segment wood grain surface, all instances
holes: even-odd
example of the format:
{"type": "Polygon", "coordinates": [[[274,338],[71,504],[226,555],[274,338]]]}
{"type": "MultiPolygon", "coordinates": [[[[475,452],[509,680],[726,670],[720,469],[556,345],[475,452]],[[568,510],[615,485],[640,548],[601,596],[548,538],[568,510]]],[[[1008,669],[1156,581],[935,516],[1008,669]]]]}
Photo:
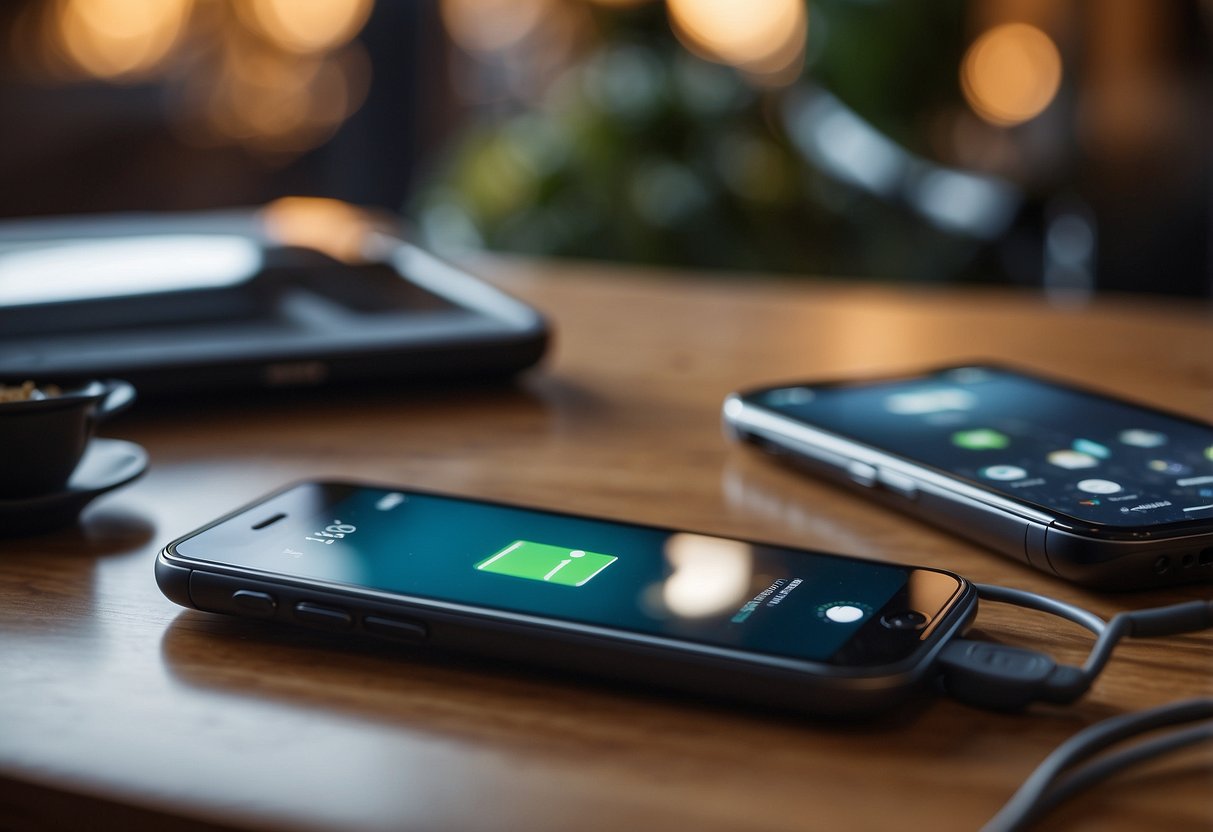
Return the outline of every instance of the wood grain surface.
{"type": "MultiPolygon", "coordinates": [[[[1104,717],[1213,692],[1213,636],[1205,635],[1125,643],[1091,694],[1076,706],[1001,716],[938,700],[870,726],[849,726],[736,708],[501,664],[353,641],[183,610],[160,595],[152,563],[162,544],[291,479],[358,478],[953,569],[973,579],[1046,591],[1102,613],[1210,596],[1210,586],[1104,596],[1066,584],[730,445],[720,434],[720,405],[727,392],[768,382],[886,373],[984,357],[1013,363],[1207,419],[1213,412],[1213,318],[1207,305],[1146,299],[1106,299],[1084,307],[1050,306],[1035,294],[983,289],[896,289],[873,285],[644,272],[616,267],[494,259],[476,263],[477,270],[548,313],[557,333],[547,362],[512,386],[451,389],[373,389],[139,405],[105,432],[146,446],[153,464],[143,480],[92,505],[77,528],[33,538],[0,540],[0,828],[202,828],[389,830],[974,830],[991,816],[1046,753],[1076,731],[1104,717]]],[[[1213,755],[1206,748],[1144,767],[1063,806],[1040,829],[1192,830],[1213,828],[1213,755]]],[[[1044,617],[987,606],[976,625],[984,632],[1079,660],[1089,643],[1084,632],[1044,617]]]]}

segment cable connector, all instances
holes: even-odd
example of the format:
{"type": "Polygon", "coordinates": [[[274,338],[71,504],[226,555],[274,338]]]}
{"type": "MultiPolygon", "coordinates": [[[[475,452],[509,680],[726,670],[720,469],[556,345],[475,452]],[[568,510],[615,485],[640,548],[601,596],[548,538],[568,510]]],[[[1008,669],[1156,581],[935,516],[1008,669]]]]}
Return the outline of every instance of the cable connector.
{"type": "Polygon", "coordinates": [[[1076,701],[1090,688],[1105,666],[1116,644],[1124,637],[1156,637],[1197,631],[1213,627],[1213,601],[1193,601],[1159,608],[1122,612],[1107,622],[1092,613],[1062,601],[1017,589],[979,584],[976,588],[981,599],[1033,609],[1069,620],[1089,630],[1098,637],[1082,668],[1057,663],[1045,653],[993,643],[959,638],[945,646],[938,659],[941,687],[951,696],[970,705],[1004,711],[1021,710],[1036,701],[1065,704],[1076,701]]]}
{"type": "Polygon", "coordinates": [[[1074,701],[1084,690],[1081,669],[1067,665],[1060,665],[1044,653],[995,643],[958,639],[945,646],[938,660],[945,689],[949,695],[967,704],[998,710],[1018,711],[1037,701],[1065,703],[1074,701]]]}
{"type": "MultiPolygon", "coordinates": [[[[1160,608],[1121,612],[1108,621],[1084,609],[1059,600],[1013,588],[976,584],[981,600],[1004,603],[1051,614],[1078,624],[1096,635],[1096,642],[1082,667],[1059,664],[1042,652],[972,639],[958,639],[944,646],[938,657],[939,683],[948,694],[967,704],[989,709],[1018,711],[1037,701],[1065,704],[1078,700],[1091,686],[1106,665],[1116,644],[1124,637],[1148,638],[1213,629],[1213,600],[1193,601],[1160,608]]],[[[983,828],[983,832],[1018,832],[1057,804],[1119,770],[1188,745],[1213,740],[1213,698],[1176,703],[1147,712],[1111,718],[1079,732],[1047,758],[1003,809],[983,828]],[[1100,754],[1115,744],[1145,732],[1197,723],[1141,742],[1127,748],[1100,754]]]]}

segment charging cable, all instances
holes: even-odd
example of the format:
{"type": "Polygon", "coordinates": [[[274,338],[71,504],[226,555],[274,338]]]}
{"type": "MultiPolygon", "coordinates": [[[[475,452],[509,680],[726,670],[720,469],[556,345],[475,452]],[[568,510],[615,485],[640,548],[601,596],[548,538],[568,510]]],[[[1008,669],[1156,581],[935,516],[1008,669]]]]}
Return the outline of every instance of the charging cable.
{"type": "Polygon", "coordinates": [[[982,832],[1016,832],[1025,828],[1065,800],[1128,767],[1200,742],[1213,740],[1213,697],[1178,702],[1143,712],[1110,718],[1087,728],[1072,737],[1056,749],[1042,762],[998,813],[982,828],[982,832]],[[1197,723],[1186,728],[1171,731],[1116,752],[1111,752],[1083,765],[1087,760],[1115,744],[1145,733],[1188,723],[1197,723]]]}
{"type": "MultiPolygon", "coordinates": [[[[1124,637],[1142,638],[1173,635],[1213,628],[1213,601],[1195,601],[1157,608],[1119,613],[1109,621],[1066,602],[1022,590],[981,584],[975,586],[981,600],[1004,603],[1055,615],[1078,624],[1096,634],[1096,642],[1082,667],[1060,664],[1038,651],[970,639],[956,639],[945,646],[939,658],[940,684],[947,693],[962,702],[991,710],[1018,711],[1035,702],[1066,704],[1074,702],[1088,690],[1105,667],[1117,643],[1124,637]]],[[[982,832],[1013,832],[1024,828],[1067,798],[1130,766],[1196,743],[1213,739],[1213,697],[1178,702],[1147,711],[1115,717],[1096,724],[1071,737],[1046,758],[998,814],[984,827],[982,832]],[[1148,740],[1089,760],[1114,745],[1146,733],[1187,725],[1148,740]]]]}
{"type": "Polygon", "coordinates": [[[1046,654],[1037,651],[969,639],[956,639],[945,646],[939,658],[943,689],[953,697],[968,704],[996,710],[1019,710],[1034,702],[1073,703],[1087,691],[1104,668],[1118,642],[1126,636],[1137,638],[1165,636],[1193,632],[1213,627],[1213,601],[1194,601],[1164,607],[1119,613],[1107,622],[1091,612],[1062,601],[1022,590],[982,584],[975,587],[981,600],[1004,603],[1048,613],[1071,621],[1093,632],[1098,639],[1082,667],[1059,664],[1046,654]]]}

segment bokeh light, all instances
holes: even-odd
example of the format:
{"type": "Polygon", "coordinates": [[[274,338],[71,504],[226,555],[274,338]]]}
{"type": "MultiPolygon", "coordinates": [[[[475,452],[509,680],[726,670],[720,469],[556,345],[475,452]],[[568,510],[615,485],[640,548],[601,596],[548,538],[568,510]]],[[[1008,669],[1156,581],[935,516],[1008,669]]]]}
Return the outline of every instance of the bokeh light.
{"type": "Polygon", "coordinates": [[[334,49],[352,39],[364,26],[371,12],[373,0],[245,0],[237,5],[238,9],[245,10],[254,25],[267,39],[280,48],[291,52],[308,53],[334,49]]]}
{"type": "Polygon", "coordinates": [[[997,26],[983,33],[970,47],[963,58],[960,73],[962,90],[968,103],[979,116],[991,124],[1009,126],[1025,122],[1038,116],[1053,100],[1059,88],[1062,75],[1062,63],[1058,49],[1051,39],[1040,29],[1024,23],[1010,23],[997,26]]]}
{"type": "Polygon", "coordinates": [[[280,158],[309,150],[325,142],[363,104],[372,78],[367,48],[354,39],[370,18],[375,0],[105,0],[49,0],[43,5],[32,4],[15,18],[11,34],[13,63],[30,78],[57,84],[99,80],[109,83],[157,82],[170,91],[163,99],[171,125],[183,141],[195,146],[237,145],[280,158]]]}
{"type": "Polygon", "coordinates": [[[369,86],[370,64],[360,44],[353,44],[338,53],[306,57],[246,44],[227,53],[216,77],[209,74],[191,89],[187,97],[192,106],[201,109],[202,120],[207,130],[220,138],[235,141],[255,149],[277,153],[295,153],[315,147],[331,136],[344,120],[361,106],[369,86]]]}
{"type": "Polygon", "coordinates": [[[139,76],[156,67],[174,47],[190,15],[193,0],[60,0],[56,7],[55,22],[62,55],[77,69],[97,78],[112,79],[139,76]]]}
{"type": "Polygon", "coordinates": [[[452,39],[464,50],[475,53],[490,53],[504,51],[522,42],[539,27],[546,14],[552,10],[552,0],[442,0],[440,10],[443,21],[452,39]]]}
{"type": "Polygon", "coordinates": [[[376,225],[365,211],[340,200],[315,197],[292,196],[280,198],[266,205],[260,212],[262,227],[267,235],[280,245],[310,248],[345,262],[360,262],[367,257],[368,242],[376,225]]]}
{"type": "Polygon", "coordinates": [[[756,3],[749,0],[667,0],[667,8],[674,31],[684,46],[701,57],[737,67],[759,83],[783,84],[794,80],[802,62],[807,35],[808,19],[804,0],[766,0],[756,3]]]}

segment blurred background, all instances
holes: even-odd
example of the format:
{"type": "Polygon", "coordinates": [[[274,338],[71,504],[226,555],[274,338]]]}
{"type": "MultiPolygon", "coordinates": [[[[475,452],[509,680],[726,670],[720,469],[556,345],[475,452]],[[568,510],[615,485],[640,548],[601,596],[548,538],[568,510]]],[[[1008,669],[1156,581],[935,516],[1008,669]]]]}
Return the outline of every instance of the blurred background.
{"type": "Polygon", "coordinates": [[[324,196],[391,209],[407,218],[423,241],[443,250],[471,248],[703,268],[897,281],[1011,283],[1075,299],[1108,290],[1213,297],[1213,3],[1208,0],[936,0],[925,4],[878,0],[111,0],[5,0],[0,6],[0,217],[255,205],[292,194],[324,196]]]}

